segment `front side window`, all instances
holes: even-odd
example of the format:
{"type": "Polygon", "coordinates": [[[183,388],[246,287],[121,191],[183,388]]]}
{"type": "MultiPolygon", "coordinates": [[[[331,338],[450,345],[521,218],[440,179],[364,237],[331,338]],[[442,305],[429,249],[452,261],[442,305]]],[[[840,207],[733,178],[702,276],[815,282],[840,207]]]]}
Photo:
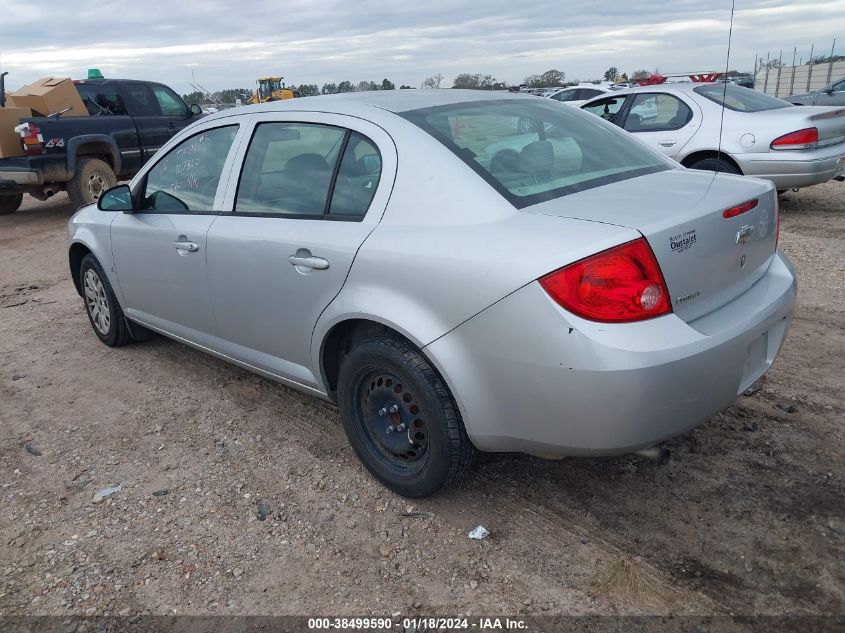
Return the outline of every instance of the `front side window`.
{"type": "Polygon", "coordinates": [[[325,213],[336,161],[341,151],[346,132],[343,128],[316,124],[271,122],[258,124],[244,160],[234,211],[242,213],[276,214],[300,216],[321,216],[325,213]]]}
{"type": "Polygon", "coordinates": [[[618,97],[603,99],[582,107],[582,109],[586,111],[601,117],[607,120],[612,120],[617,112],[620,110],[625,100],[623,95],[618,97]]]}
{"type": "Polygon", "coordinates": [[[692,112],[688,105],[673,95],[662,93],[638,93],[634,98],[623,128],[630,132],[676,130],[686,125],[692,118],[692,112]]]}
{"type": "Polygon", "coordinates": [[[160,115],[161,111],[150,89],[145,84],[135,84],[131,83],[124,86],[124,90],[128,101],[130,112],[136,116],[149,116],[160,115]]]}
{"type": "Polygon", "coordinates": [[[161,212],[211,211],[226,159],[237,131],[236,124],[197,133],[179,144],[152,168],[147,175],[140,209],[161,212]]]}
{"type": "Polygon", "coordinates": [[[162,114],[166,116],[187,116],[189,112],[184,103],[174,92],[164,86],[154,85],[152,88],[154,95],[159,105],[162,114]]]}
{"type": "Polygon", "coordinates": [[[671,168],[668,161],[593,117],[586,116],[574,108],[563,108],[544,100],[524,99],[507,99],[454,104],[404,112],[403,116],[433,136],[466,163],[515,206],[519,208],[586,189],[671,168]],[[532,124],[522,125],[527,120],[532,124]]]}
{"type": "Polygon", "coordinates": [[[788,102],[754,90],[727,83],[711,83],[695,87],[694,91],[708,99],[731,110],[742,112],[755,112],[790,107],[795,107],[788,102]]]}

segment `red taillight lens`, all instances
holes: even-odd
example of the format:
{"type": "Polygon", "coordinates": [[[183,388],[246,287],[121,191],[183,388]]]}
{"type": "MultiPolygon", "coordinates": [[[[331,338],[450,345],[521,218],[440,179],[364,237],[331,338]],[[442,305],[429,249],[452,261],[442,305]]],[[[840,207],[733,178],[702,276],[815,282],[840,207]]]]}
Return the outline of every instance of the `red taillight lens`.
{"type": "Polygon", "coordinates": [[[731,218],[744,213],[758,206],[758,200],[754,199],[743,203],[734,207],[729,208],[723,212],[723,218],[731,218]]]}
{"type": "Polygon", "coordinates": [[[577,315],[590,320],[605,322],[632,322],[651,318],[671,312],[668,291],[658,264],[650,247],[643,237],[576,262],[547,275],[539,280],[542,287],[561,306],[577,315]]]}
{"type": "Polygon", "coordinates": [[[804,149],[814,147],[818,142],[818,128],[812,127],[796,131],[777,138],[771,144],[771,149],[804,149]]]}

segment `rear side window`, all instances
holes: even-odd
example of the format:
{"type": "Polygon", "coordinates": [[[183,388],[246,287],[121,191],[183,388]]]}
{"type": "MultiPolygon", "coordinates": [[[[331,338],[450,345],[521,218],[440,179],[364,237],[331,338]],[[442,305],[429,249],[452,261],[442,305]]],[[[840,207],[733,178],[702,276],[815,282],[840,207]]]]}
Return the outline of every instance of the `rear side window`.
{"type": "Polygon", "coordinates": [[[564,108],[544,100],[514,98],[502,100],[478,101],[409,111],[401,114],[436,138],[481,176],[515,206],[519,208],[579,191],[671,168],[667,160],[594,117],[586,115],[575,108],[564,108]]]}
{"type": "Polygon", "coordinates": [[[123,101],[115,87],[92,84],[77,84],[77,89],[85,105],[89,115],[126,115],[127,111],[123,101]]]}
{"type": "Polygon", "coordinates": [[[790,107],[794,107],[792,104],[757,91],[728,83],[719,82],[702,85],[694,88],[695,92],[720,105],[724,102],[725,107],[732,110],[742,112],[755,112],[790,107]]]}
{"type": "Polygon", "coordinates": [[[241,213],[301,216],[322,216],[325,212],[336,161],[341,151],[346,131],[340,128],[316,124],[292,123],[273,123],[258,124],[244,160],[234,211],[241,213]]]}
{"type": "Polygon", "coordinates": [[[381,157],[373,143],[358,133],[352,132],[350,136],[340,164],[332,196],[329,213],[334,216],[346,216],[363,217],[369,207],[378,185],[381,173],[381,157]]]}
{"type": "Polygon", "coordinates": [[[566,101],[576,100],[577,89],[568,89],[555,94],[551,96],[552,99],[563,102],[566,101]]]}
{"type": "Polygon", "coordinates": [[[376,147],[370,140],[356,132],[333,126],[319,124],[270,122],[258,124],[246,154],[236,197],[235,212],[240,214],[280,216],[299,218],[321,218],[327,215],[358,220],[365,215],[379,183],[381,172],[381,157],[376,147]]]}
{"type": "Polygon", "coordinates": [[[147,173],[140,209],[168,213],[211,210],[226,159],[237,131],[236,124],[200,132],[188,138],[174,148],[147,173]]]}

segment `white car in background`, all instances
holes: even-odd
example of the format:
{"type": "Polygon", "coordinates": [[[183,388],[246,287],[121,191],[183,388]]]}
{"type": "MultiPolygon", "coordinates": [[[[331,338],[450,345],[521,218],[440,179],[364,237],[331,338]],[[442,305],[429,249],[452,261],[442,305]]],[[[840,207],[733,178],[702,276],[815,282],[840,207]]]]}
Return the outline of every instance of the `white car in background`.
{"type": "Polygon", "coordinates": [[[575,86],[571,86],[551,93],[546,97],[573,106],[579,106],[585,102],[596,97],[612,92],[610,88],[600,85],[594,84],[580,84],[575,86]]]}
{"type": "Polygon", "coordinates": [[[657,85],[623,90],[594,98],[581,106],[583,110],[596,114],[633,134],[642,141],[679,162],[686,167],[758,177],[772,181],[779,191],[827,182],[832,179],[845,180],[845,107],[804,106],[798,107],[768,95],[735,85],[720,83],[681,83],[657,85]]]}

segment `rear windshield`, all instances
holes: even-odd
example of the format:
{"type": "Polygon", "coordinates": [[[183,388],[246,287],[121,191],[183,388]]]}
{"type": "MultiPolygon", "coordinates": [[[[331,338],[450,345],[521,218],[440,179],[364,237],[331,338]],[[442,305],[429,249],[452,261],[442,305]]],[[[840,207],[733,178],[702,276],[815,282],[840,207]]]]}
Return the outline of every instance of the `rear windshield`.
{"type": "Polygon", "coordinates": [[[747,112],[756,112],[794,106],[782,100],[757,91],[732,84],[720,83],[707,84],[694,88],[695,92],[720,105],[724,102],[725,107],[734,111],[747,112]]]}
{"type": "Polygon", "coordinates": [[[600,119],[559,103],[527,98],[470,102],[408,111],[403,116],[436,138],[472,168],[516,207],[520,208],[583,190],[671,168],[669,161],[618,132],[600,119]]]}

